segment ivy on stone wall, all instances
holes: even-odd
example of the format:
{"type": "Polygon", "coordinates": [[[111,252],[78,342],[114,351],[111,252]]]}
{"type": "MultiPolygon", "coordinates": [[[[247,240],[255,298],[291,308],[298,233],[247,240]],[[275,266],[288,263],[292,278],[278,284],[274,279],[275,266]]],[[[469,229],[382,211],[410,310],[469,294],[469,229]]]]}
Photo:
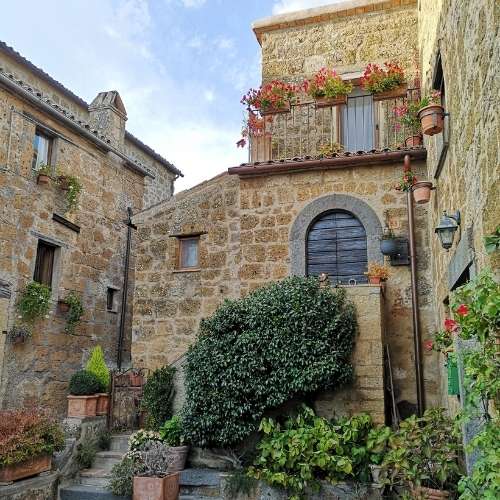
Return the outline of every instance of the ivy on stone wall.
{"type": "Polygon", "coordinates": [[[357,328],[354,305],[346,299],[345,290],[322,288],[316,278],[292,277],[257,290],[246,297],[238,300],[226,300],[211,317],[202,321],[198,338],[187,354],[186,369],[186,400],[183,419],[187,442],[204,447],[226,447],[236,445],[254,431],[267,410],[274,408],[295,397],[301,397],[318,390],[335,389],[350,381],[353,372],[350,360],[357,328]]]}

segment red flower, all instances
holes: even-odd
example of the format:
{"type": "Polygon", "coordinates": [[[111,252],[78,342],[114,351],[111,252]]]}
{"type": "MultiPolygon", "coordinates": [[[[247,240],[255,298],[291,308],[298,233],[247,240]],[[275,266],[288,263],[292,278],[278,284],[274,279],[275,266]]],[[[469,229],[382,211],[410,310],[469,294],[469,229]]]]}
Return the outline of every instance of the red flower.
{"type": "Polygon", "coordinates": [[[469,309],[467,305],[466,304],[462,304],[457,308],[456,313],[459,315],[463,317],[467,315],[469,311],[469,309]]]}
{"type": "Polygon", "coordinates": [[[424,349],[427,351],[432,351],[433,349],[433,341],[431,340],[425,340],[423,346],[424,344],[424,349]]]}
{"type": "Polygon", "coordinates": [[[448,332],[454,332],[458,329],[458,325],[456,321],[452,319],[446,319],[444,323],[445,329],[448,332]]]}

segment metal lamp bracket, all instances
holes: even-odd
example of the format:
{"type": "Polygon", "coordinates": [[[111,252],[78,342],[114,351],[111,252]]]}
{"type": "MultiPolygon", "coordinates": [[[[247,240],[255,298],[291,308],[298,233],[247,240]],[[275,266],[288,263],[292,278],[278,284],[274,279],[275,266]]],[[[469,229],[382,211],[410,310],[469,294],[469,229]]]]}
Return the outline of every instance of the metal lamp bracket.
{"type": "Polygon", "coordinates": [[[390,256],[390,262],[391,266],[406,266],[410,264],[409,251],[409,246],[407,238],[394,238],[397,245],[397,253],[390,256]]]}

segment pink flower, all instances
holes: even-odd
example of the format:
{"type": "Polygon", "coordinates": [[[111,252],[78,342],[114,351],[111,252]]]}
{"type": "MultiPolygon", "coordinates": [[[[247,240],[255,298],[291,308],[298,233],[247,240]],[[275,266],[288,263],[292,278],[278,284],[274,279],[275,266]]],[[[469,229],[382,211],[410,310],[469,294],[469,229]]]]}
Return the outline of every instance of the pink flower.
{"type": "Polygon", "coordinates": [[[466,304],[462,304],[457,308],[456,313],[459,315],[463,317],[467,315],[469,311],[469,309],[467,305],[466,304]]]}
{"type": "Polygon", "coordinates": [[[448,318],[449,319],[446,319],[444,323],[445,329],[448,332],[454,332],[458,329],[458,325],[456,321],[448,318]]]}
{"type": "Polygon", "coordinates": [[[428,351],[432,351],[433,349],[433,341],[431,340],[425,340],[423,344],[425,350],[428,351]]]}

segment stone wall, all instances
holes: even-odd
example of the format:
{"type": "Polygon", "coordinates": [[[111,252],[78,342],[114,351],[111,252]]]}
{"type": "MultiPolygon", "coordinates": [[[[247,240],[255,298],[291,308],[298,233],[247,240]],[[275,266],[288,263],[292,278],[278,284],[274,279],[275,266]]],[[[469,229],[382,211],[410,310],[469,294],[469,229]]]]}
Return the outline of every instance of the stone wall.
{"type": "MultiPolygon", "coordinates": [[[[431,90],[438,52],[441,56],[445,85],[445,103],[449,118],[449,146],[441,166],[442,134],[424,139],[428,153],[428,178],[434,182],[436,189],[431,200],[429,230],[434,295],[433,300],[441,323],[448,311],[443,302],[449,295],[455,272],[472,262],[471,275],[486,266],[499,270],[500,255],[487,256],[484,249],[483,237],[493,232],[500,219],[499,119],[500,85],[498,74],[500,55],[498,48],[498,25],[500,18],[500,5],[494,0],[480,0],[473,2],[462,0],[421,0],[419,8],[419,38],[424,92],[431,90]],[[449,252],[444,251],[432,231],[439,222],[443,210],[450,212],[460,210],[462,218],[461,229],[457,232],[454,245],[449,252]]],[[[443,402],[455,407],[457,398],[447,398],[446,386],[443,382],[443,402]]]]}

